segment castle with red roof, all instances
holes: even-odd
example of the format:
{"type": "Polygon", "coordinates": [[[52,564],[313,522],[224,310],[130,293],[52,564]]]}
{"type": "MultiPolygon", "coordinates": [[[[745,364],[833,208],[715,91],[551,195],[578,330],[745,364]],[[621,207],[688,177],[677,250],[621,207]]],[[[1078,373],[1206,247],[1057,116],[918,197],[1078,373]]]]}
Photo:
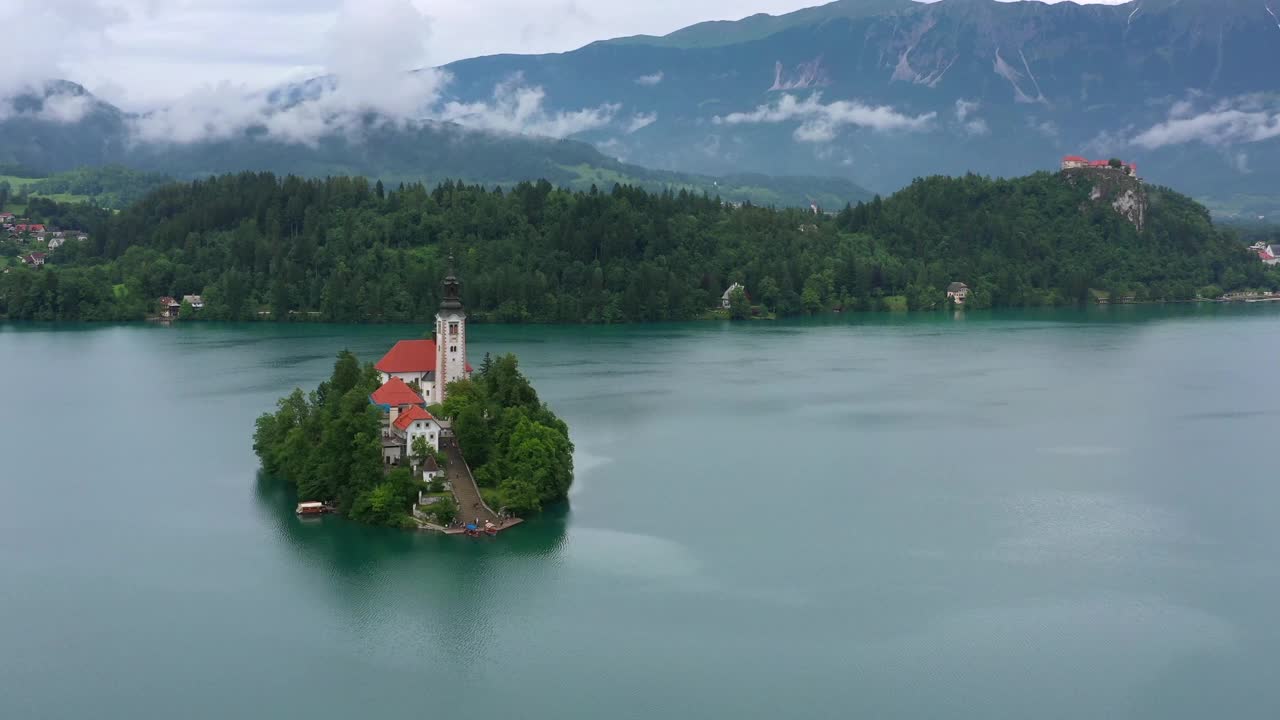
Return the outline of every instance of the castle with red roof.
{"type": "Polygon", "coordinates": [[[1121,163],[1119,168],[1113,168],[1109,160],[1090,160],[1081,156],[1073,155],[1068,155],[1063,158],[1061,164],[1061,169],[1066,170],[1080,168],[1113,169],[1122,171],[1135,178],[1139,177],[1136,164],[1132,163],[1121,163]]]}
{"type": "Polygon", "coordinates": [[[446,427],[426,409],[428,405],[445,403],[448,383],[469,378],[472,370],[466,355],[466,316],[460,295],[460,282],[453,271],[450,257],[450,272],[443,282],[443,296],[436,318],[434,338],[426,340],[404,340],[397,342],[375,366],[380,374],[383,385],[370,395],[370,402],[383,411],[386,424],[383,437],[384,458],[387,463],[397,464],[411,454],[414,440],[422,436],[435,451],[440,450],[440,438],[446,427]]]}

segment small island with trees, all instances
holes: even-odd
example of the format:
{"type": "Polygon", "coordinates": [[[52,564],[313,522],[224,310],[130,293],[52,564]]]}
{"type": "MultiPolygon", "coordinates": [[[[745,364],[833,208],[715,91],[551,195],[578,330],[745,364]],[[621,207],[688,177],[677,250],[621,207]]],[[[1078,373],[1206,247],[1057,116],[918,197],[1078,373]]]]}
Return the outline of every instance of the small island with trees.
{"type": "Polygon", "coordinates": [[[298,511],[336,512],[366,524],[431,530],[455,534],[495,533],[519,523],[520,519],[566,499],[573,479],[573,447],[566,425],[541,401],[513,355],[487,356],[476,371],[466,361],[466,319],[460,299],[458,279],[451,272],[446,281],[432,339],[399,341],[378,363],[364,365],[347,349],[339,353],[332,374],[310,394],[298,389],[278,401],[277,410],[257,418],[253,446],[266,472],[292,483],[302,501],[298,511]]]}

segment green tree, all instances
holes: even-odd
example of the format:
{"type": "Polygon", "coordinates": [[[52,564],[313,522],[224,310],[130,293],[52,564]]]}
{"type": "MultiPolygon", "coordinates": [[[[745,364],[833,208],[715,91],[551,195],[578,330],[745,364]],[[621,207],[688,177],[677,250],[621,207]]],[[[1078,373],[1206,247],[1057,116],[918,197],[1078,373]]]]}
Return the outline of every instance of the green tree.
{"type": "Polygon", "coordinates": [[[738,320],[749,318],[751,313],[750,304],[744,289],[739,286],[730,291],[729,296],[729,310],[731,319],[738,320]]]}
{"type": "Polygon", "coordinates": [[[417,435],[412,442],[411,454],[416,464],[420,467],[423,465],[428,457],[434,457],[435,453],[434,449],[428,443],[425,436],[417,435]]]}

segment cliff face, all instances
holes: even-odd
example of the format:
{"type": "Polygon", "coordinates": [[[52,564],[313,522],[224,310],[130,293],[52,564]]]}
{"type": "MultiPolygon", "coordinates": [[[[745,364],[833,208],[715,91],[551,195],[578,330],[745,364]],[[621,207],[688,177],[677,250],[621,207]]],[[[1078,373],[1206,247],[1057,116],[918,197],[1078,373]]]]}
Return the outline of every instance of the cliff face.
{"type": "Polygon", "coordinates": [[[1075,168],[1062,171],[1064,176],[1074,186],[1090,186],[1090,199],[1096,203],[1108,203],[1118,213],[1127,219],[1140,232],[1144,229],[1149,205],[1149,199],[1141,181],[1120,170],[1109,168],[1075,168]]]}

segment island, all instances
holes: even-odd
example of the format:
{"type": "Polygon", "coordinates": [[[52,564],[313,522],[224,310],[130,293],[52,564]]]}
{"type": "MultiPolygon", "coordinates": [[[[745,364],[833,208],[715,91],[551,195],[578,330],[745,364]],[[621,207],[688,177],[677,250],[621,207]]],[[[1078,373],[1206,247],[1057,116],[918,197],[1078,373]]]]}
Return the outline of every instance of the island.
{"type": "Polygon", "coordinates": [[[331,377],[309,394],[299,388],[279,400],[277,410],[257,418],[253,446],[266,472],[292,483],[300,499],[299,514],[337,512],[361,523],[460,534],[495,534],[519,523],[523,518],[565,500],[573,480],[573,447],[566,424],[541,401],[513,355],[486,356],[477,371],[467,361],[467,317],[461,298],[461,284],[452,268],[442,284],[442,297],[431,339],[400,340],[375,364],[364,365],[347,349],[338,354],[331,377]]]}

